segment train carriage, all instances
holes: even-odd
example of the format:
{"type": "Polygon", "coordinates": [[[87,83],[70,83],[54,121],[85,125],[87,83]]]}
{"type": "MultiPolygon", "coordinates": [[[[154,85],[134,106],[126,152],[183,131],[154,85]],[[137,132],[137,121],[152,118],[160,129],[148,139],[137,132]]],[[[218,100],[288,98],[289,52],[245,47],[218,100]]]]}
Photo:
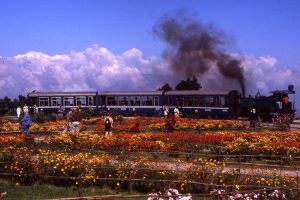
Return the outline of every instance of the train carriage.
{"type": "Polygon", "coordinates": [[[211,117],[222,116],[228,116],[229,114],[228,97],[229,91],[204,90],[186,90],[182,91],[178,90],[176,91],[167,91],[164,95],[166,96],[167,102],[170,108],[178,107],[183,114],[194,114],[200,116],[206,117],[211,116],[211,117]]]}
{"type": "Polygon", "coordinates": [[[39,109],[37,110],[47,113],[57,112],[60,107],[67,108],[74,108],[79,106],[83,108],[85,107],[94,108],[97,106],[98,102],[98,92],[88,91],[90,92],[39,92],[35,91],[28,94],[28,96],[31,109],[35,106],[39,109]]]}
{"type": "Polygon", "coordinates": [[[163,91],[103,91],[99,93],[101,108],[102,112],[116,112],[120,114],[135,114],[144,115],[142,114],[149,115],[158,115],[160,112],[161,114],[162,104],[164,100],[163,97],[163,91]]]}

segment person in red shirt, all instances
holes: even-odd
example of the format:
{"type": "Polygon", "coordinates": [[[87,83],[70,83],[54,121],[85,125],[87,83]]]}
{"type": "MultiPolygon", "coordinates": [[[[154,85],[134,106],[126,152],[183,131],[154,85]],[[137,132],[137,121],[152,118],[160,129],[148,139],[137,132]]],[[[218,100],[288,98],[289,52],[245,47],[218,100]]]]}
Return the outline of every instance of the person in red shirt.
{"type": "Polygon", "coordinates": [[[135,122],[135,125],[131,128],[131,132],[134,133],[136,133],[140,132],[139,125],[138,121],[136,124],[135,122]]]}
{"type": "Polygon", "coordinates": [[[289,101],[289,100],[288,96],[285,96],[283,99],[283,101],[286,105],[289,101]]]}

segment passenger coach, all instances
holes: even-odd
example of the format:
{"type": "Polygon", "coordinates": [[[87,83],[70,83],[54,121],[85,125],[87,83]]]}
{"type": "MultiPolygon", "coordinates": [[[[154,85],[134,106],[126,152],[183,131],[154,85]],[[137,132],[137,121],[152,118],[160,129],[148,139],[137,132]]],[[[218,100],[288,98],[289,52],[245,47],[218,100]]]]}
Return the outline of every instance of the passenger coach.
{"type": "Polygon", "coordinates": [[[79,106],[83,108],[97,108],[101,112],[111,112],[120,114],[159,115],[162,113],[162,107],[167,104],[172,112],[175,107],[178,107],[182,114],[194,114],[204,116],[224,116],[229,115],[228,91],[190,90],[192,91],[169,91],[165,92],[161,91],[112,91],[78,92],[33,92],[29,93],[30,106],[33,107],[35,104],[39,110],[48,113],[53,112],[57,112],[60,107],[67,108],[73,108],[79,106]]]}
{"type": "Polygon", "coordinates": [[[184,91],[179,90],[175,91],[168,91],[164,94],[167,100],[167,104],[172,108],[177,107],[185,114],[195,114],[206,117],[209,116],[224,116],[229,115],[228,97],[229,91],[224,91],[196,90],[184,91]]]}
{"type": "Polygon", "coordinates": [[[99,92],[99,94],[102,111],[107,112],[116,112],[122,114],[139,114],[156,115],[160,114],[162,106],[164,102],[163,95],[163,91],[118,91],[120,92],[114,91],[102,91],[104,92],[99,92]]]}
{"type": "Polygon", "coordinates": [[[28,94],[28,95],[30,106],[31,107],[35,106],[40,110],[38,111],[42,111],[46,113],[57,112],[58,110],[61,106],[65,108],[74,108],[78,106],[82,107],[86,107],[95,108],[98,103],[97,100],[98,102],[97,92],[44,92],[40,92],[34,91],[28,94]]]}

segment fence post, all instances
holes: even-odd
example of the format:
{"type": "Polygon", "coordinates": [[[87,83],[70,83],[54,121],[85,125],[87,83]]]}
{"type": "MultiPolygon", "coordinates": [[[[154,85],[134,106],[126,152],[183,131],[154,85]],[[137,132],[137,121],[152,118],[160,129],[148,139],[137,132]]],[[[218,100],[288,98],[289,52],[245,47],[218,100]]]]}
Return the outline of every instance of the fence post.
{"type": "Polygon", "coordinates": [[[238,175],[239,179],[239,186],[241,182],[241,152],[239,155],[239,177],[238,175]]]}
{"type": "Polygon", "coordinates": [[[129,166],[129,193],[132,194],[133,194],[133,188],[132,173],[132,168],[133,170],[132,165],[130,161],[129,166]]]}
{"type": "Polygon", "coordinates": [[[282,154],[280,157],[280,175],[282,175],[282,154]]]}
{"type": "Polygon", "coordinates": [[[297,198],[299,198],[299,176],[298,172],[296,172],[297,176],[297,198]]]}

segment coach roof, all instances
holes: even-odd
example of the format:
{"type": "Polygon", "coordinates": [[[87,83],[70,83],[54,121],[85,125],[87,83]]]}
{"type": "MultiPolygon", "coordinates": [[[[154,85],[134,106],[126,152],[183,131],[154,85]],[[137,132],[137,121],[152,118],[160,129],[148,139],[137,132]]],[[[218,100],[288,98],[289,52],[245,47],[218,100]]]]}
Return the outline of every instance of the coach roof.
{"type": "Polygon", "coordinates": [[[165,95],[192,95],[190,96],[195,95],[228,95],[229,91],[221,90],[205,90],[199,89],[201,90],[181,90],[169,91],[165,92],[165,95]]]}
{"type": "Polygon", "coordinates": [[[163,91],[101,91],[100,90],[99,95],[112,96],[143,96],[150,95],[148,96],[153,95],[162,95],[163,91]]]}
{"type": "Polygon", "coordinates": [[[31,97],[49,96],[92,96],[96,95],[96,92],[90,91],[81,91],[65,92],[43,92],[36,91],[29,93],[28,96],[31,97]]]}

